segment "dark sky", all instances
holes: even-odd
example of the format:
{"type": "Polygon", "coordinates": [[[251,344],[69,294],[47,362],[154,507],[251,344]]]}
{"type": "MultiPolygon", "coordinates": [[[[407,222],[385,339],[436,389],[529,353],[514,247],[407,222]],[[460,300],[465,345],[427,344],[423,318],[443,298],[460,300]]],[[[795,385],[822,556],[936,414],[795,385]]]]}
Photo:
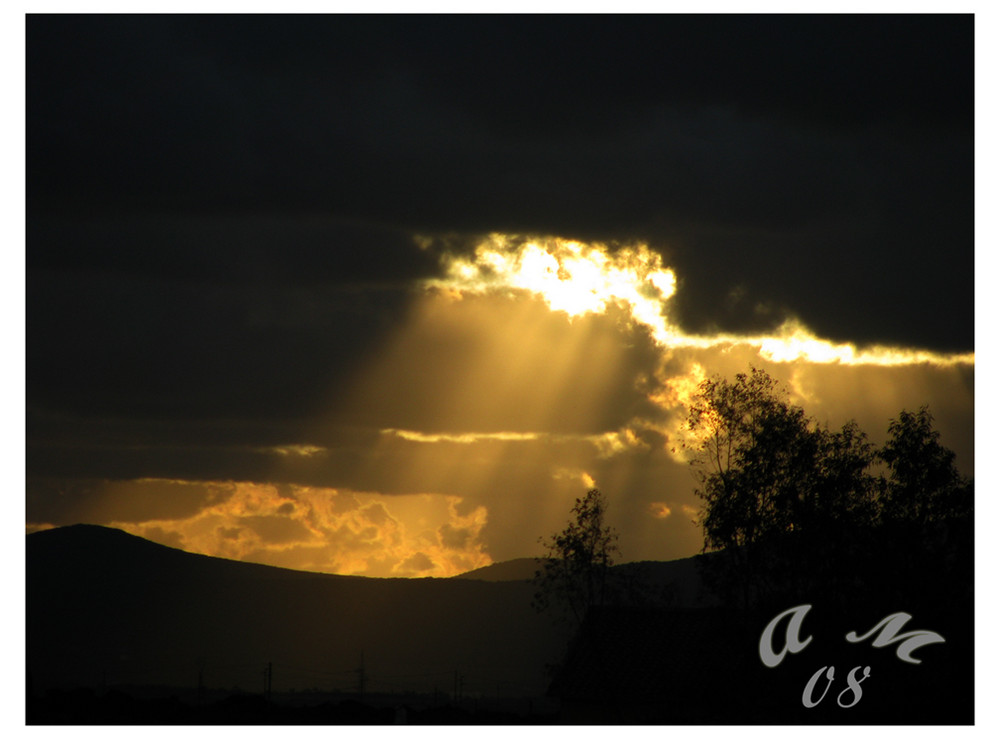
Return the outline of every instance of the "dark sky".
{"type": "Polygon", "coordinates": [[[828,340],[963,353],[973,352],[973,16],[30,16],[27,20],[27,419],[28,523],[106,520],[79,496],[111,479],[273,480],[269,458],[251,449],[313,442],[344,449],[329,436],[354,437],[385,430],[385,423],[354,411],[342,387],[356,386],[410,315],[417,280],[441,275],[440,250],[418,248],[413,237],[446,238],[458,252],[486,233],[525,233],[593,241],[644,241],[676,272],[675,322],[690,334],[768,332],[792,316],[828,340]],[[331,413],[342,419],[319,442],[315,427],[331,413]]]}

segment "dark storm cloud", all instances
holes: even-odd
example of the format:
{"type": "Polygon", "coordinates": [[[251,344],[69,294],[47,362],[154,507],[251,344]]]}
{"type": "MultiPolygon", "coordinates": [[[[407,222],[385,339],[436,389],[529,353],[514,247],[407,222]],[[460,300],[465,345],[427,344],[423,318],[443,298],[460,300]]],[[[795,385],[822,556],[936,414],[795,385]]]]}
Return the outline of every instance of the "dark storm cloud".
{"type": "Polygon", "coordinates": [[[608,136],[663,108],[700,109],[727,105],[742,115],[776,117],[823,132],[862,129],[874,124],[967,132],[972,120],[972,17],[618,17],[339,17],[108,17],[30,18],[28,40],[31,185],[41,195],[180,204],[194,208],[277,206],[339,208],[339,198],[384,217],[413,215],[408,225],[426,224],[426,216],[405,205],[414,179],[460,191],[447,177],[479,168],[497,142],[527,143],[608,136]]]}
{"type": "Polygon", "coordinates": [[[113,520],[125,522],[139,522],[151,519],[162,520],[178,520],[190,517],[206,507],[223,502],[231,494],[230,490],[222,488],[209,489],[202,485],[184,484],[161,480],[150,480],[139,483],[124,483],[91,477],[80,480],[49,478],[31,480],[27,497],[27,522],[66,525],[79,523],[106,524],[113,520]]]}
{"type": "Polygon", "coordinates": [[[149,276],[121,278],[110,273],[31,272],[28,285],[28,392],[34,406],[86,411],[103,410],[152,416],[223,417],[299,416],[312,410],[332,385],[349,377],[379,334],[395,321],[409,299],[404,289],[388,287],[359,288],[334,284],[312,287],[280,285],[204,285],[149,276]]]}
{"type": "MultiPolygon", "coordinates": [[[[588,239],[646,239],[678,273],[677,320],[688,331],[768,329],[793,313],[823,338],[971,351],[973,318],[973,71],[972,16],[528,16],[28,16],[27,27],[27,372],[29,474],[61,476],[282,479],[279,466],[258,448],[315,441],[311,420],[334,404],[408,311],[412,281],[435,273],[434,253],[414,246],[413,234],[536,232],[588,239]]],[[[355,451],[341,438],[318,444],[338,448],[316,465],[350,478],[355,451]]],[[[379,417],[420,421],[399,401],[379,417]]],[[[435,368],[438,357],[414,350],[419,366],[435,368]]],[[[424,372],[413,386],[429,385],[438,374],[424,372]]],[[[386,396],[408,394],[398,381],[386,396]]]]}
{"type": "Polygon", "coordinates": [[[581,237],[646,237],[689,273],[679,299],[684,319],[693,329],[716,323],[743,328],[748,311],[733,315],[712,306],[737,285],[838,332],[867,331],[861,338],[966,348],[971,346],[972,209],[972,16],[544,17],[36,17],[28,23],[29,266],[134,269],[195,279],[370,278],[373,268],[410,276],[428,269],[404,238],[379,232],[339,241],[303,214],[331,215],[413,231],[534,231],[581,237]],[[188,213],[244,215],[289,212],[304,219],[257,225],[222,219],[193,225],[188,213]],[[811,271],[829,271],[864,306],[842,308],[843,293],[802,287],[811,271]],[[918,313],[933,290],[947,315],[929,322],[918,313]]]}
{"type": "Polygon", "coordinates": [[[341,221],[327,215],[254,213],[198,215],[135,212],[126,214],[62,215],[45,214],[32,221],[32,246],[27,255],[29,269],[113,274],[117,277],[146,277],[193,282],[203,286],[229,284],[260,285],[292,285],[343,284],[372,287],[399,285],[399,281],[433,273],[435,265],[426,254],[414,247],[412,235],[393,229],[341,221]]]}

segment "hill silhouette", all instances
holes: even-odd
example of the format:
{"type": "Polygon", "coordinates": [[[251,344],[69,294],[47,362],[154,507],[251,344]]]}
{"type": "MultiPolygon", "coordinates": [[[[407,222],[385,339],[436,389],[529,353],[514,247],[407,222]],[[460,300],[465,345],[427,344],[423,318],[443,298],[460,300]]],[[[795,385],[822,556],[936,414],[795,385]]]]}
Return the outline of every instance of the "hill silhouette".
{"type": "MultiPolygon", "coordinates": [[[[88,525],[76,525],[27,535],[27,664],[33,688],[109,687],[121,684],[148,684],[231,689],[260,693],[266,688],[266,666],[271,662],[273,690],[316,689],[360,692],[362,658],[366,691],[437,691],[451,696],[460,678],[463,693],[525,697],[544,695],[551,675],[547,666],[559,661],[566,647],[566,632],[531,609],[533,560],[525,559],[498,564],[450,579],[379,579],[305,572],[209,557],[167,547],[114,529],[88,525]]],[[[659,573],[651,578],[665,580],[694,576],[694,559],[664,563],[627,564],[659,573]]]]}
{"type": "Polygon", "coordinates": [[[157,683],[196,686],[200,669],[204,685],[262,692],[266,663],[272,662],[273,689],[354,688],[363,654],[367,689],[389,688],[452,691],[456,671],[468,679],[465,688],[523,694],[543,694],[547,681],[545,664],[557,656],[561,644],[552,624],[530,611],[530,583],[437,579],[380,579],[301,572],[186,553],[108,528],[80,525],[27,535],[27,661],[34,688],[106,685],[110,683],[157,683]]]}
{"type": "Polygon", "coordinates": [[[535,558],[519,558],[508,561],[499,562],[458,575],[453,578],[471,580],[494,581],[529,581],[533,579],[535,572],[540,566],[535,558]]]}
{"type": "MultiPolygon", "coordinates": [[[[659,604],[690,607],[710,606],[716,604],[716,600],[704,586],[698,564],[704,556],[699,556],[669,561],[646,561],[626,563],[614,566],[611,570],[614,578],[630,578],[641,583],[647,598],[652,598],[659,604]]],[[[539,560],[534,558],[520,558],[494,564],[457,575],[456,579],[488,581],[532,581],[536,572],[540,567],[539,560]]]]}

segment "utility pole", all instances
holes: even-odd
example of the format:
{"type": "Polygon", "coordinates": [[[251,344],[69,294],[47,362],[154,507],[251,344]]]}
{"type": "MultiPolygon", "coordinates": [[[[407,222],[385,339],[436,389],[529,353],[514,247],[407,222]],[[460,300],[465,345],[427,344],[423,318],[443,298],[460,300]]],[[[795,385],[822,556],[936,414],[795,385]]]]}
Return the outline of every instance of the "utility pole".
{"type": "Polygon", "coordinates": [[[267,683],[266,698],[269,703],[271,701],[272,681],[272,662],[268,661],[266,671],[267,683]]]}
{"type": "Polygon", "coordinates": [[[364,653],[362,650],[360,665],[356,672],[358,675],[358,691],[360,700],[363,701],[365,696],[365,686],[367,678],[366,676],[364,660],[364,653]]]}

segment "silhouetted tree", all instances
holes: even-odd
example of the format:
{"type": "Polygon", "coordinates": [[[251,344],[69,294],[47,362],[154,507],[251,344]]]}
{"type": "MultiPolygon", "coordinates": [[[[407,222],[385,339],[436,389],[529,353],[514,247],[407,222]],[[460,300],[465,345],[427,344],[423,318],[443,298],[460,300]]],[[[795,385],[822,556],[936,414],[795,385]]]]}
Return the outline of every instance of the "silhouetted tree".
{"type": "Polygon", "coordinates": [[[738,374],[732,383],[724,379],[707,380],[702,383],[695,402],[689,409],[688,427],[701,440],[698,455],[692,463],[701,485],[696,493],[706,502],[702,521],[707,549],[733,548],[753,544],[770,530],[791,525],[789,515],[795,468],[803,455],[808,455],[812,441],[805,416],[800,408],[790,406],[781,395],[777,382],[761,370],[753,369],[750,375],[738,374]]]}
{"type": "Polygon", "coordinates": [[[954,464],[956,454],[940,444],[940,433],[932,428],[933,419],[926,405],[915,412],[902,411],[899,416],[890,422],[887,440],[878,454],[888,467],[887,487],[882,512],[886,521],[897,520],[922,523],[963,519],[972,515],[972,481],[961,476],[954,464]]]}
{"type": "Polygon", "coordinates": [[[915,412],[904,411],[889,423],[887,440],[877,454],[886,467],[885,489],[879,510],[880,530],[885,543],[882,552],[886,565],[892,572],[880,586],[887,592],[897,596],[902,592],[922,592],[925,605],[940,605],[947,608],[959,601],[971,602],[973,585],[974,534],[973,509],[973,481],[961,475],[955,466],[955,453],[940,443],[940,433],[932,428],[933,418],[925,405],[915,412]]]}
{"type": "Polygon", "coordinates": [[[876,453],[862,431],[852,421],[836,432],[821,427],[787,399],[787,393],[765,371],[753,368],[749,374],[738,374],[732,382],[719,377],[703,381],[689,411],[688,426],[696,440],[696,456],[692,462],[700,486],[694,491],[704,502],[701,515],[706,551],[722,551],[713,560],[710,576],[720,593],[746,607],[769,597],[810,591],[823,578],[825,590],[836,590],[836,582],[875,519],[877,480],[868,472],[876,453]],[[816,555],[819,548],[840,550],[836,562],[828,555],[816,555]]]}
{"type": "Polygon", "coordinates": [[[615,556],[618,552],[617,535],[611,527],[605,525],[606,499],[596,487],[576,500],[572,509],[572,516],[566,528],[543,543],[548,554],[540,560],[540,566],[535,575],[536,590],[533,604],[539,612],[557,605],[566,608],[577,625],[581,624],[590,607],[609,603],[612,585],[609,574],[615,556]]]}
{"type": "Polygon", "coordinates": [[[916,412],[903,411],[890,422],[885,444],[877,449],[853,420],[836,432],[821,426],[791,402],[776,380],[757,368],[732,380],[716,377],[703,382],[689,409],[688,425],[697,452],[692,463],[698,482],[705,550],[719,553],[705,558],[708,583],[728,602],[750,607],[772,600],[794,598],[840,606],[859,596],[881,596],[887,600],[934,599],[946,608],[950,600],[971,601],[973,560],[973,483],[957,472],[954,453],[942,445],[927,406],[916,412]]]}

